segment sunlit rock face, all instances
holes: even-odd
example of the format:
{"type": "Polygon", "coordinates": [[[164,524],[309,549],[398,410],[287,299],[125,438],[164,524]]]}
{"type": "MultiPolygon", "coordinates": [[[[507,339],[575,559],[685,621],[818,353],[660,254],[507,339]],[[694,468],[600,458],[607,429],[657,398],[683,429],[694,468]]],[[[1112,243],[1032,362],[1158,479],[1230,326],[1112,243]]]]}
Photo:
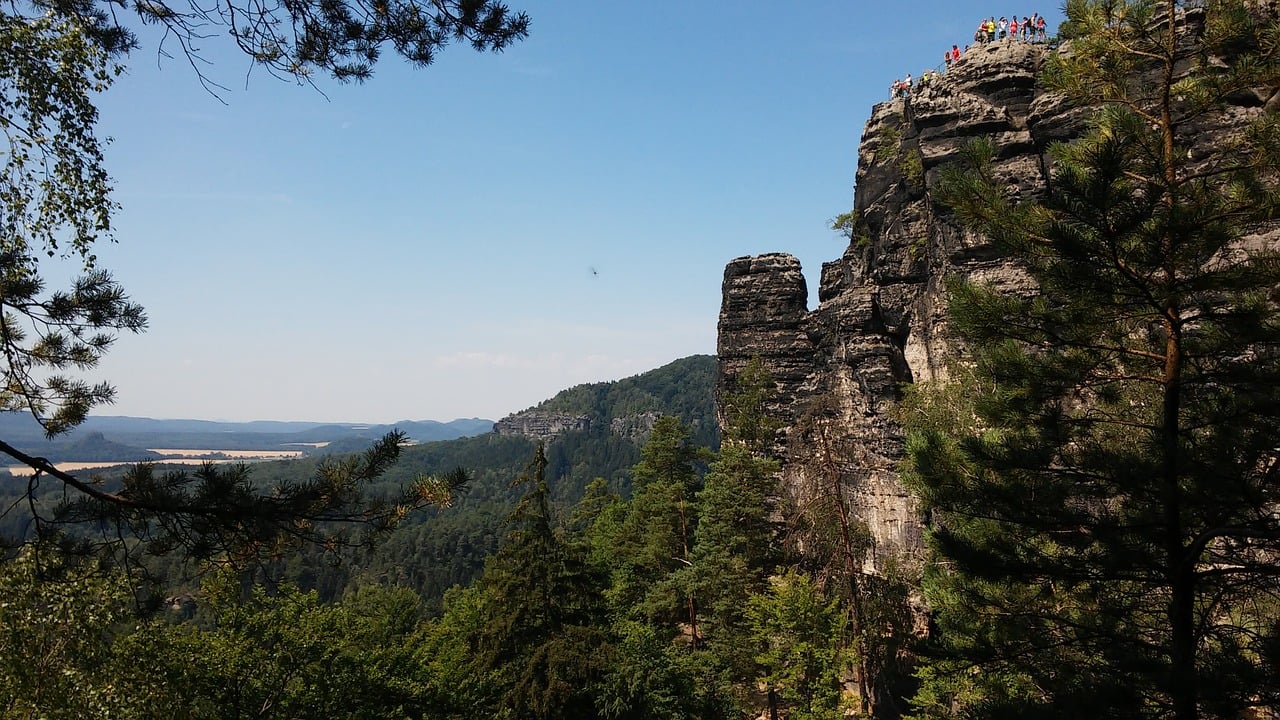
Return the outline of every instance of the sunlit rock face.
{"type": "MultiPolygon", "coordinates": [[[[842,256],[822,266],[818,308],[807,310],[807,291],[797,258],[782,253],[734,259],[726,267],[719,327],[719,398],[735,389],[739,372],[755,356],[773,373],[779,391],[771,410],[784,426],[779,436],[784,486],[797,502],[812,502],[814,495],[838,489],[851,513],[867,527],[873,544],[865,569],[880,572],[890,560],[912,563],[922,558],[922,521],[915,498],[899,482],[897,468],[903,454],[903,436],[892,411],[904,384],[944,376],[949,361],[963,351],[946,338],[944,277],[959,276],[990,282],[1013,293],[1035,292],[1031,279],[984,239],[957,226],[931,198],[942,165],[954,159],[966,141],[981,136],[993,138],[997,151],[995,171],[1011,196],[1030,200],[1045,193],[1050,175],[1049,145],[1079,135],[1088,116],[1037,84],[1037,75],[1049,52],[1045,47],[1012,41],[972,46],[957,63],[910,98],[875,105],[861,138],[853,209],[862,222],[842,256]]],[[[1228,133],[1259,113],[1272,98],[1243,94],[1227,109],[1190,129],[1202,137],[1228,133]]],[[[1273,227],[1245,241],[1275,245],[1280,235],[1273,227]]],[[[1199,140],[1196,147],[1213,148],[1212,141],[1199,140]]]]}
{"type": "Polygon", "coordinates": [[[523,436],[542,441],[549,441],[569,431],[589,429],[592,419],[586,415],[577,415],[531,410],[513,414],[495,423],[493,432],[499,435],[523,436]]]}

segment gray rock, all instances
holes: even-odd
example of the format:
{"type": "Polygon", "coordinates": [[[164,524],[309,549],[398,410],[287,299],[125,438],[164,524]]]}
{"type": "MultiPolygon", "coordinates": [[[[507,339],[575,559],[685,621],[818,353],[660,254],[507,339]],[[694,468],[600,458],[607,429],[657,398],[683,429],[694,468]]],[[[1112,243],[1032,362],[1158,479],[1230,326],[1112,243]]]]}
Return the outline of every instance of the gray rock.
{"type": "MultiPolygon", "coordinates": [[[[964,352],[947,334],[944,277],[957,276],[989,282],[1011,293],[1035,293],[1035,286],[1027,274],[983,238],[958,226],[931,198],[939,167],[955,158],[965,142],[980,136],[994,137],[998,149],[995,170],[1014,196],[1030,200],[1046,192],[1051,162],[1046,149],[1081,132],[1091,110],[1072,108],[1065,98],[1046,92],[1035,80],[1049,50],[1037,45],[1008,42],[973,47],[926,91],[908,100],[896,99],[874,107],[860,142],[854,208],[863,230],[839,258],[822,266],[818,308],[806,310],[807,291],[798,261],[790,255],[774,254],[734,259],[725,270],[718,342],[720,398],[735,388],[738,373],[755,356],[772,372],[779,392],[770,410],[784,425],[777,438],[784,489],[797,503],[809,502],[827,473],[836,473],[848,508],[868,529],[872,543],[864,569],[877,573],[889,562],[915,564],[923,557],[922,520],[915,497],[900,483],[897,468],[903,456],[903,434],[892,413],[904,383],[944,377],[949,361],[964,352]]],[[[1227,137],[1260,111],[1268,98],[1242,93],[1235,104],[1192,130],[1227,137]]],[[[1248,242],[1275,246],[1280,235],[1273,227],[1248,242]]]]}
{"type": "Polygon", "coordinates": [[[510,435],[527,437],[542,441],[549,441],[566,432],[577,430],[585,430],[590,427],[591,417],[586,415],[573,415],[531,410],[510,415],[495,423],[493,432],[499,435],[510,435]]]}

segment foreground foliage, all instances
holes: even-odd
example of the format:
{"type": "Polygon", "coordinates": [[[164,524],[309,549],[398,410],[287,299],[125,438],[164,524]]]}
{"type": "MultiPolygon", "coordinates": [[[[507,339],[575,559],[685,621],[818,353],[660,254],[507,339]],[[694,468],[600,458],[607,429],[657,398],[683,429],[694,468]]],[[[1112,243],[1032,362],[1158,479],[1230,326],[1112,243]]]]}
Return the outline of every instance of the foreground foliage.
{"type": "Polygon", "coordinates": [[[200,589],[162,601],[135,576],[95,561],[72,564],[68,555],[27,553],[0,566],[0,696],[26,699],[6,709],[20,717],[136,718],[333,717],[372,718],[531,718],[674,719],[755,717],[763,710],[785,717],[837,720],[851,704],[844,682],[853,662],[846,630],[848,611],[841,590],[800,571],[784,551],[774,513],[776,462],[767,457],[759,406],[772,382],[760,374],[757,386],[730,398],[743,424],[728,427],[728,443],[717,456],[690,441],[691,429],[672,418],[660,419],[631,474],[637,492],[628,499],[612,492],[601,477],[572,508],[554,502],[546,448],[539,447],[515,487],[524,493],[505,523],[501,542],[477,582],[448,592],[440,616],[424,620],[422,599],[413,591],[372,582],[355,583],[333,604],[288,585],[254,582],[227,568],[206,574],[200,589]]]}
{"type": "Polygon", "coordinates": [[[174,598],[173,609],[136,606],[138,578],[93,562],[68,563],[66,554],[27,551],[0,566],[0,706],[3,717],[286,719],[302,717],[394,718],[593,717],[597,687],[592,683],[610,662],[599,587],[582,584],[592,575],[550,526],[544,488],[530,492],[514,517],[510,536],[479,585],[452,595],[446,618],[423,625],[418,595],[403,588],[363,586],[335,604],[322,604],[315,593],[284,586],[245,587],[239,574],[226,569],[209,574],[194,599],[174,598]]]}
{"type": "MultiPolygon", "coordinates": [[[[121,333],[142,331],[148,323],[144,312],[96,261],[95,244],[111,240],[116,205],[97,129],[96,99],[122,70],[119,61],[139,44],[131,23],[156,25],[190,64],[207,90],[217,88],[202,73],[201,44],[221,31],[244,52],[249,63],[274,75],[309,83],[318,71],[341,80],[365,80],[386,47],[418,67],[428,65],[449,42],[463,41],[477,50],[499,51],[527,36],[529,17],[488,0],[333,2],[322,0],[278,4],[250,2],[181,3],[153,0],[130,3],[88,0],[9,2],[0,12],[0,133],[4,138],[0,174],[0,410],[30,413],[52,438],[82,422],[93,407],[112,402],[115,393],[109,382],[88,383],[81,374],[95,368],[121,333]],[[50,288],[48,258],[66,259],[83,272],[65,289],[50,288]]],[[[122,492],[103,491],[93,480],[58,471],[52,464],[0,441],[0,450],[81,499],[74,511],[44,517],[58,523],[102,519],[154,536],[160,545],[181,546],[197,558],[233,548],[235,552],[273,544],[283,535],[322,541],[312,529],[321,524],[347,520],[375,525],[397,516],[375,508],[380,501],[349,492],[364,480],[360,467],[316,478],[322,492],[290,487],[278,496],[263,495],[237,471],[227,473],[211,467],[192,475],[155,477],[144,468],[133,475],[122,492]]],[[[24,495],[34,511],[39,482],[32,482],[24,495]]]]}
{"type": "Polygon", "coordinates": [[[1275,510],[1280,500],[1280,295],[1280,256],[1249,237],[1277,218],[1280,126],[1275,113],[1255,108],[1252,120],[1207,149],[1201,133],[1239,120],[1223,108],[1225,98],[1280,88],[1277,18],[1250,13],[1248,2],[1072,2],[1066,3],[1074,45],[1050,64],[1045,81],[1082,101],[1104,100],[1086,137],[1055,149],[1052,188],[1041,202],[1010,202],[991,171],[991,146],[976,145],[944,182],[945,199],[960,220],[1021,261],[1040,287],[1037,296],[1012,296],[964,281],[951,284],[952,328],[972,353],[947,386],[916,391],[909,477],[933,519],[930,542],[936,556],[925,583],[941,636],[917,702],[923,717],[1240,718],[1258,709],[1280,710],[1280,580],[1274,565],[1280,546],[1275,510]]]}

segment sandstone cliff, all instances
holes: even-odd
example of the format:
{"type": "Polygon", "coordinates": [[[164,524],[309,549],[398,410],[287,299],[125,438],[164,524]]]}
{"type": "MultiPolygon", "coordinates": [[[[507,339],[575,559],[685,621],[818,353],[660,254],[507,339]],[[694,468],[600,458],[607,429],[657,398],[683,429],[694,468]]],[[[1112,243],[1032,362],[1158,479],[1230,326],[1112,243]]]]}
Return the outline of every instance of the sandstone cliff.
{"type": "MultiPolygon", "coordinates": [[[[1044,192],[1049,181],[1049,144],[1071,138],[1083,128],[1084,114],[1037,85],[1036,78],[1049,50],[1041,46],[1004,42],[972,48],[946,73],[908,100],[898,99],[874,107],[859,147],[853,214],[861,220],[842,258],[823,264],[817,309],[807,309],[808,290],[797,259],[787,254],[737,258],[726,267],[719,330],[719,393],[731,391],[742,367],[757,355],[772,372],[780,390],[773,411],[786,427],[778,444],[784,458],[784,487],[801,501],[837,479],[847,506],[867,526],[874,550],[866,559],[867,571],[878,571],[889,557],[913,561],[921,556],[922,521],[915,502],[896,477],[904,439],[891,411],[904,383],[939,377],[959,350],[947,340],[943,278],[953,274],[987,281],[1014,292],[1035,291],[1029,279],[982,238],[957,227],[931,199],[939,166],[953,159],[967,139],[991,136],[998,146],[997,172],[1011,194],[1028,200],[1044,192]]],[[[1196,132],[1223,132],[1234,123],[1261,111],[1267,97],[1240,97],[1236,104],[1196,132]]]]}
{"type": "Polygon", "coordinates": [[[493,432],[498,435],[527,437],[544,442],[549,441],[569,431],[589,429],[591,422],[591,417],[587,415],[579,415],[531,410],[510,415],[494,423],[493,432]]]}

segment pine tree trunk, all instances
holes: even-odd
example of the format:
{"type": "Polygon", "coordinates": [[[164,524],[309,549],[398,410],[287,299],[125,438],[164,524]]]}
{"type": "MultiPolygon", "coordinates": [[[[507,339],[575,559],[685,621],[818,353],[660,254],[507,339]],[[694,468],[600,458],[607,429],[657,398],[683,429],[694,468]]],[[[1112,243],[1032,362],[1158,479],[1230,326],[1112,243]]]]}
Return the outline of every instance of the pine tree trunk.
{"type": "MultiPolygon", "coordinates": [[[[1174,238],[1166,232],[1163,251],[1166,259],[1165,280],[1169,285],[1169,297],[1164,308],[1166,339],[1161,437],[1164,457],[1164,502],[1167,568],[1170,591],[1168,618],[1170,633],[1170,694],[1175,720],[1198,720],[1198,701],[1195,647],[1195,558],[1187,556],[1188,548],[1184,545],[1179,461],[1181,428],[1180,423],[1183,365],[1182,310],[1172,289],[1179,278],[1172,259],[1175,251],[1174,238]]],[[[1159,112],[1161,125],[1166,212],[1172,215],[1177,203],[1178,176],[1175,153],[1175,127],[1172,92],[1174,86],[1178,43],[1176,0],[1167,0],[1166,9],[1168,15],[1165,52],[1159,112]]]]}

